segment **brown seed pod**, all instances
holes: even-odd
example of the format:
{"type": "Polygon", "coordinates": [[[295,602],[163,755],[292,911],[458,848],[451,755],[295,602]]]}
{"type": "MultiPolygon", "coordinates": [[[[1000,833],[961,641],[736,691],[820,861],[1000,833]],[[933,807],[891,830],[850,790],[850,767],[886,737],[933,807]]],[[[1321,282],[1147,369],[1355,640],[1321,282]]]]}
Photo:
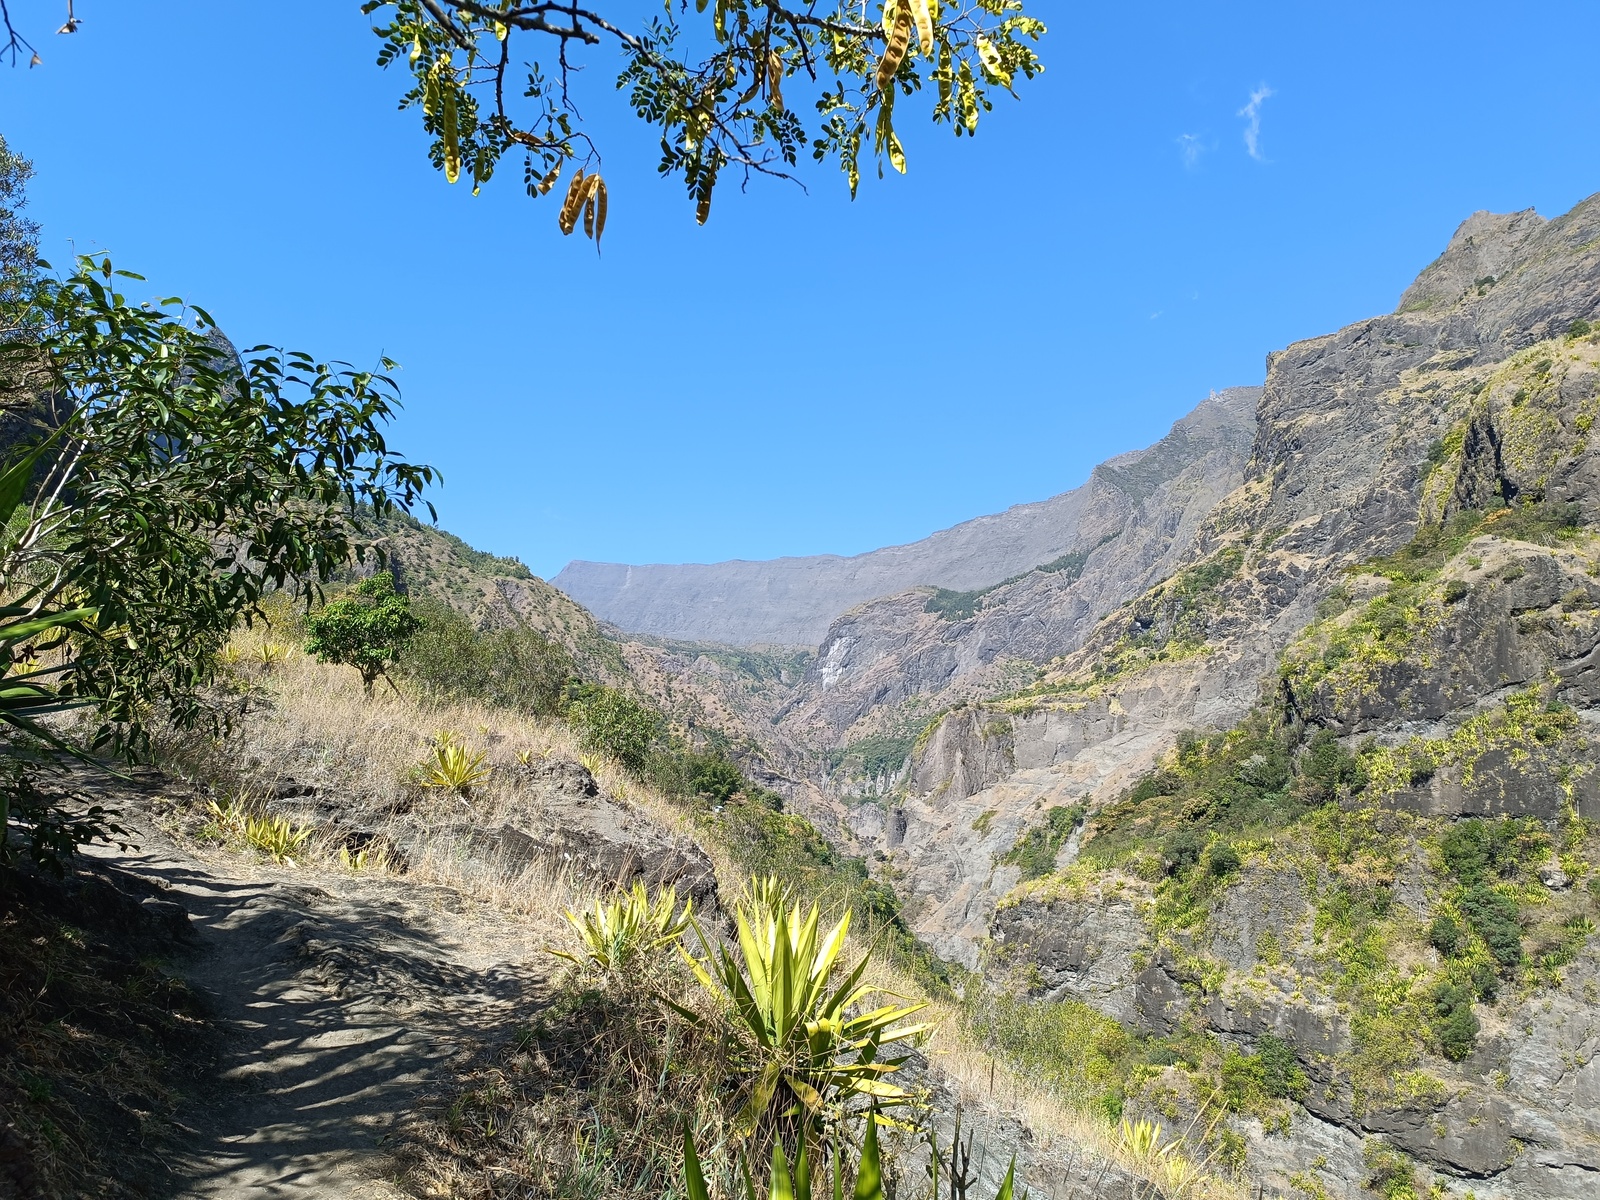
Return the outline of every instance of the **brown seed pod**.
{"type": "Polygon", "coordinates": [[[593,199],[595,211],[593,238],[598,252],[606,222],[608,201],[606,186],[597,174],[594,178],[596,184],[593,199]]]}
{"type": "Polygon", "coordinates": [[[903,1],[897,5],[894,27],[876,71],[876,86],[881,91],[886,89],[894,78],[909,47],[912,22],[908,4],[903,1]]]}
{"type": "Polygon", "coordinates": [[[771,105],[781,111],[785,107],[781,89],[783,74],[783,66],[782,61],[776,52],[769,51],[767,62],[767,73],[769,96],[771,105]]]}
{"type": "Polygon", "coordinates": [[[708,180],[702,191],[697,204],[696,217],[697,224],[703,226],[709,218],[711,205],[711,195],[714,184],[714,180],[708,180]]]}
{"type": "Polygon", "coordinates": [[[558,216],[558,222],[563,235],[570,235],[575,228],[580,209],[586,197],[585,178],[584,171],[580,167],[573,177],[558,216]]]}
{"type": "Polygon", "coordinates": [[[604,184],[599,173],[588,176],[583,209],[585,235],[598,242],[599,232],[603,232],[603,211],[599,208],[603,204],[604,184]],[[599,223],[597,231],[597,211],[599,223]]]}

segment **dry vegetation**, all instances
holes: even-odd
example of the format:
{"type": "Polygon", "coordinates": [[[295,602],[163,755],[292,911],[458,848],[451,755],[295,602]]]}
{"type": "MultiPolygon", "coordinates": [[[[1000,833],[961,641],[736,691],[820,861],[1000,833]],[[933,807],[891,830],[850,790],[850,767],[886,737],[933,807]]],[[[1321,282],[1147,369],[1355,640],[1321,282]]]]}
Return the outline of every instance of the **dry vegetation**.
{"type": "MultiPolygon", "coordinates": [[[[168,763],[243,812],[274,812],[311,831],[296,861],[309,870],[379,870],[452,888],[532,924],[556,949],[573,946],[563,914],[588,902],[597,883],[543,862],[502,863],[470,853],[461,829],[531,818],[529,764],[582,762],[602,791],[680,839],[699,839],[714,863],[723,896],[738,894],[743,876],[725,847],[706,840],[692,813],[612,763],[583,754],[565,722],[468,704],[425,702],[382,686],[368,699],[355,671],[316,664],[271,628],[241,631],[227,654],[244,713],[228,740],[198,747],[193,741],[164,747],[168,763]],[[421,787],[417,770],[443,741],[482,755],[488,778],[461,790],[421,787]],[[352,841],[342,820],[328,821],[330,795],[347,808],[393,824],[395,836],[352,841]],[[277,795],[289,781],[316,781],[316,796],[277,795]]],[[[552,1196],[638,1198],[676,1195],[683,1123],[698,1130],[701,1149],[727,1150],[727,1117],[715,1093],[727,1072],[721,1045],[662,1008],[658,994],[709,1013],[711,1003],[673,956],[663,956],[645,972],[607,978],[551,964],[556,997],[508,1043],[494,1048],[412,1120],[404,1156],[412,1183],[427,1194],[466,1197],[552,1196]]],[[[1113,1162],[1176,1197],[1231,1197],[1243,1193],[1235,1184],[1202,1173],[1176,1150],[1141,1142],[1136,1129],[1115,1129],[1061,1090],[1032,1083],[962,1037],[959,1002],[948,998],[932,1003],[935,1029],[922,1048],[942,1094],[972,1114],[1014,1113],[1034,1135],[1031,1153],[1042,1171],[1069,1151],[1074,1162],[1113,1162]]],[[[187,832],[262,854],[212,813],[189,815],[187,832]]],[[[874,980],[893,994],[917,998],[923,989],[876,957],[874,980]]],[[[719,1183],[730,1197],[736,1181],[724,1169],[719,1183]]]]}
{"type": "Polygon", "coordinates": [[[173,932],[128,894],[129,879],[111,879],[100,865],[85,862],[61,880],[21,871],[0,882],[0,1199],[37,1200],[49,1197],[131,1197],[163,1192],[170,1184],[161,1154],[186,1077],[206,1069],[214,1043],[194,994],[162,966],[178,944],[173,932]],[[107,1147],[114,1153],[115,1170],[105,1169],[107,1147]]]}

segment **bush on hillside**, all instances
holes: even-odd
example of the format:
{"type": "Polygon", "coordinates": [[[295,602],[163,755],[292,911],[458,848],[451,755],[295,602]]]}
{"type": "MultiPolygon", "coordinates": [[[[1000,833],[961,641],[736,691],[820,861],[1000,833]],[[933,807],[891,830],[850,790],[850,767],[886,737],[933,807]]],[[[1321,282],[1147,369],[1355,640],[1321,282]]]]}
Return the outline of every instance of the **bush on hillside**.
{"type": "Polygon", "coordinates": [[[600,685],[586,685],[573,702],[571,710],[573,722],[584,750],[609,756],[630,771],[638,772],[644,768],[652,750],[662,740],[663,730],[661,717],[648,707],[620,690],[600,685]]]}
{"type": "Polygon", "coordinates": [[[1302,1100],[1309,1087],[1309,1080],[1299,1063],[1293,1047],[1285,1041],[1270,1034],[1264,1034],[1259,1038],[1257,1054],[1263,1065],[1263,1086],[1269,1096],[1282,1099],[1302,1100]]]}
{"type": "Polygon", "coordinates": [[[1452,1061],[1462,1061],[1473,1051],[1480,1026],[1473,1010],[1474,990],[1468,985],[1443,980],[1435,986],[1431,995],[1433,1013],[1432,1030],[1443,1054],[1452,1061]]]}
{"type": "Polygon", "coordinates": [[[740,769],[725,757],[714,755],[689,755],[688,787],[694,795],[718,804],[726,804],[734,795],[745,791],[747,785],[740,769]]]}
{"type": "Polygon", "coordinates": [[[1458,922],[1448,913],[1439,913],[1431,922],[1428,935],[1430,944],[1442,955],[1448,958],[1455,956],[1462,947],[1465,935],[1458,922]]]}
{"type": "Polygon", "coordinates": [[[1523,956],[1517,906],[1512,899],[1483,885],[1476,885],[1466,889],[1457,901],[1458,907],[1476,933],[1481,937],[1504,973],[1521,964],[1523,956]]]}
{"type": "Polygon", "coordinates": [[[1058,855],[1073,831],[1082,823],[1085,813],[1084,805],[1067,806],[1053,806],[1046,811],[1044,824],[1027,829],[1012,848],[998,858],[997,862],[1018,866],[1021,870],[1020,879],[1024,881],[1042,877],[1055,871],[1058,855]]]}
{"type": "Polygon", "coordinates": [[[1495,820],[1470,818],[1458,822],[1445,833],[1440,842],[1441,854],[1449,870],[1465,885],[1470,886],[1486,882],[1494,877],[1509,878],[1529,860],[1544,854],[1547,849],[1547,839],[1536,822],[1511,818],[1495,820]]]}
{"type": "Polygon", "coordinates": [[[536,715],[555,715],[564,710],[574,664],[563,648],[524,626],[480,630],[464,615],[433,597],[417,597],[411,607],[423,623],[421,630],[412,637],[395,671],[431,698],[474,701],[536,715]]]}

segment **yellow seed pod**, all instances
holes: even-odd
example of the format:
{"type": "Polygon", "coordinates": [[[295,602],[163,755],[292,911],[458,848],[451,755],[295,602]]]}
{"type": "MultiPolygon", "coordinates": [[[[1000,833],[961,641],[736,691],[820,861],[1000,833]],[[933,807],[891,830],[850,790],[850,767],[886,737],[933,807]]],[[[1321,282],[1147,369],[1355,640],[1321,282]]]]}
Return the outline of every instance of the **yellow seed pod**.
{"type": "Polygon", "coordinates": [[[442,103],[443,111],[442,115],[444,150],[444,165],[447,181],[452,184],[458,181],[461,170],[461,155],[459,141],[457,102],[455,89],[452,83],[443,89],[442,103]]]}
{"type": "Polygon", "coordinates": [[[987,39],[981,36],[974,39],[983,68],[988,75],[1008,88],[1011,82],[1011,75],[1005,69],[998,49],[987,39]]]}
{"type": "Polygon", "coordinates": [[[912,13],[918,36],[920,48],[923,54],[932,57],[934,50],[934,21],[931,6],[931,0],[910,0],[912,13]]]}
{"type": "Polygon", "coordinates": [[[888,152],[891,164],[898,173],[904,175],[907,169],[905,156],[901,145],[896,135],[891,130],[886,139],[888,152]]]}
{"type": "Polygon", "coordinates": [[[584,226],[586,236],[595,241],[597,248],[604,230],[606,216],[607,198],[605,185],[600,175],[596,173],[589,176],[585,190],[584,211],[584,226]]]}
{"type": "Polygon", "coordinates": [[[898,4],[896,8],[896,21],[887,45],[878,65],[876,76],[876,86],[881,91],[885,90],[893,80],[909,47],[912,22],[909,10],[905,4],[898,4]]]}

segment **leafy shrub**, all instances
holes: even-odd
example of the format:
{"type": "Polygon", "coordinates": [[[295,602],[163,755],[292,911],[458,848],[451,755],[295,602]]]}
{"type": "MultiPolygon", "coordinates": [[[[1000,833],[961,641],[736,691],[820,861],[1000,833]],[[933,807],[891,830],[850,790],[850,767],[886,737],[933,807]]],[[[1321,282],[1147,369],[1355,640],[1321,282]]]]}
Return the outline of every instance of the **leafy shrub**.
{"type": "Polygon", "coordinates": [[[1469,818],[1456,823],[1441,837],[1440,850],[1447,867],[1463,885],[1476,885],[1492,877],[1508,877],[1516,871],[1524,857],[1533,850],[1528,841],[1538,842],[1538,831],[1514,819],[1492,820],[1469,818]]]}
{"type": "Polygon", "coordinates": [[[1231,1112],[1248,1112],[1257,1109],[1265,1096],[1265,1068],[1259,1056],[1245,1054],[1230,1048],[1224,1055],[1219,1067],[1220,1088],[1223,1104],[1231,1112]]]}
{"type": "Polygon", "coordinates": [[[357,585],[349,594],[308,615],[306,651],[324,662],[351,666],[359,671],[366,691],[370,694],[377,679],[386,676],[422,624],[411,612],[409,601],[395,591],[393,576],[388,571],[380,571],[357,585]]]}
{"type": "Polygon", "coordinates": [[[1337,799],[1343,790],[1351,795],[1362,793],[1370,779],[1365,766],[1358,757],[1345,750],[1334,733],[1327,729],[1319,729],[1312,735],[1306,751],[1297,765],[1299,774],[1298,791],[1305,800],[1314,803],[1325,803],[1337,799]]]}
{"type": "Polygon", "coordinates": [[[1299,1065],[1293,1049],[1284,1041],[1271,1035],[1262,1035],[1255,1054],[1248,1054],[1232,1049],[1226,1051],[1219,1067],[1220,1089],[1224,1106],[1231,1112],[1261,1112],[1270,1099],[1302,1099],[1310,1083],[1299,1065]]]}
{"type": "Polygon", "coordinates": [[[1042,877],[1053,872],[1060,851],[1072,833],[1083,821],[1084,809],[1082,805],[1052,806],[1046,811],[1044,824],[1027,829],[1012,848],[998,858],[998,862],[1021,867],[1021,880],[1028,880],[1042,877]]]}
{"type": "Polygon", "coordinates": [[[1581,318],[1573,320],[1569,325],[1567,332],[1568,336],[1574,338],[1586,336],[1592,331],[1591,323],[1581,318]]]}
{"type": "Polygon", "coordinates": [[[649,955],[678,943],[692,919],[692,903],[688,900],[678,909],[675,889],[667,886],[651,898],[643,883],[637,883],[629,890],[620,892],[608,899],[596,898],[592,910],[579,915],[569,911],[564,916],[576,932],[583,948],[583,957],[557,950],[549,952],[582,967],[588,967],[603,973],[627,970],[642,956],[649,955]]]}
{"type": "Polygon", "coordinates": [[[1423,1194],[1417,1183],[1414,1164],[1406,1155],[1378,1139],[1369,1139],[1363,1147],[1363,1161],[1368,1173],[1366,1187],[1386,1200],[1417,1200],[1423,1194]]]}
{"type": "Polygon", "coordinates": [[[1204,840],[1202,834],[1192,826],[1183,826],[1169,835],[1164,843],[1164,856],[1168,873],[1174,875],[1183,875],[1198,862],[1204,850],[1204,840]]]}
{"type": "Polygon", "coordinates": [[[1432,1031],[1445,1056],[1452,1061],[1461,1061],[1472,1053],[1480,1027],[1473,1010],[1474,989],[1466,984],[1442,980],[1433,988],[1430,998],[1432,1009],[1432,1031]]]}
{"type": "Polygon", "coordinates": [[[736,794],[744,791],[747,785],[742,773],[736,765],[720,755],[694,755],[690,757],[689,786],[694,795],[724,805],[736,794]]]}
{"type": "Polygon", "coordinates": [[[1206,867],[1208,874],[1214,878],[1221,878],[1239,869],[1243,862],[1238,852],[1230,842],[1218,841],[1211,845],[1206,855],[1206,867]]]}
{"type": "Polygon", "coordinates": [[[248,816],[244,824],[244,838],[248,844],[266,854],[277,862],[293,865],[292,856],[314,831],[310,826],[293,826],[286,817],[248,816]]]}
{"type": "Polygon", "coordinates": [[[1183,789],[1183,781],[1181,777],[1168,771],[1158,769],[1141,778],[1128,793],[1127,800],[1136,803],[1157,797],[1176,795],[1183,789]]]}
{"type": "Polygon", "coordinates": [[[1446,957],[1453,957],[1461,949],[1464,939],[1464,932],[1458,922],[1448,913],[1442,912],[1435,916],[1429,927],[1428,940],[1438,952],[1446,957]]]}
{"type": "Polygon", "coordinates": [[[1483,940],[1504,973],[1522,963],[1523,956],[1517,906],[1510,898],[1480,883],[1465,889],[1456,904],[1473,929],[1483,940]]]}
{"type": "Polygon", "coordinates": [[[435,744],[430,758],[418,767],[418,781],[422,787],[452,791],[463,796],[469,795],[472,788],[490,778],[493,772],[486,764],[486,753],[471,751],[448,735],[442,735],[435,744]]]}
{"type": "Polygon", "coordinates": [[[553,716],[565,709],[568,685],[574,669],[566,650],[524,626],[479,630],[462,614],[432,597],[419,597],[411,606],[423,625],[410,640],[395,671],[432,697],[470,700],[522,712],[553,716]]]}
{"type": "Polygon", "coordinates": [[[583,749],[610,756],[627,769],[637,772],[644,767],[652,749],[662,737],[662,721],[658,714],[620,690],[602,686],[591,686],[572,707],[574,721],[583,749]]]}
{"type": "Polygon", "coordinates": [[[1262,1082],[1266,1093],[1274,1098],[1300,1100],[1305,1096],[1310,1082],[1300,1066],[1293,1048],[1289,1043],[1270,1034],[1264,1034],[1258,1040],[1257,1054],[1263,1065],[1262,1082]]]}

